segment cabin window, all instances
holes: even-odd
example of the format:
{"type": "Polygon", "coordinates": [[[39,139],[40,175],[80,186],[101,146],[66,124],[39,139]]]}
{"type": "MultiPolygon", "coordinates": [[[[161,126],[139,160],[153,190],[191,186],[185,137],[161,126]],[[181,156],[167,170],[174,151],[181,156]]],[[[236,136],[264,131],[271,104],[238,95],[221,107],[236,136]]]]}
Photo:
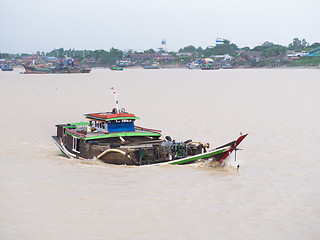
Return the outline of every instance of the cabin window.
{"type": "Polygon", "coordinates": [[[100,122],[98,124],[98,128],[103,129],[105,129],[105,127],[104,123],[100,122]]]}
{"type": "Polygon", "coordinates": [[[94,127],[101,130],[105,130],[106,128],[106,123],[102,122],[94,121],[93,123],[93,127],[94,127]]]}
{"type": "Polygon", "coordinates": [[[135,131],[135,129],[133,121],[113,121],[108,123],[108,130],[110,133],[115,132],[122,132],[135,131]]]}
{"type": "Polygon", "coordinates": [[[79,152],[79,145],[80,139],[79,139],[75,137],[73,137],[73,145],[72,150],[76,152],[79,152]]]}

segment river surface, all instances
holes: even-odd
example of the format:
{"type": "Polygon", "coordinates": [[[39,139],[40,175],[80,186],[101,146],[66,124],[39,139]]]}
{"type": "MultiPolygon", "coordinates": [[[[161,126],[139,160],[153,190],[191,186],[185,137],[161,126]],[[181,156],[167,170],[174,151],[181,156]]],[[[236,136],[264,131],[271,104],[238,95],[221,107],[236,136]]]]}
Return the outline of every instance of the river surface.
{"type": "Polygon", "coordinates": [[[0,72],[0,127],[0,239],[7,240],[31,239],[36,240],[99,240],[103,239],[124,240],[138,240],[250,239],[319,239],[320,207],[320,69],[213,70],[209,71],[178,69],[145,70],[141,69],[126,69],[120,72],[107,69],[93,69],[90,74],[33,75],[19,74],[23,69],[16,69],[12,72],[0,72]],[[85,161],[63,157],[51,139],[56,133],[55,124],[84,121],[83,113],[109,111],[115,106],[110,87],[117,89],[120,106],[140,117],[136,125],[162,130],[176,140],[189,140],[208,142],[213,146],[221,145],[238,137],[240,133],[250,133],[240,146],[243,151],[237,151],[237,163],[241,165],[238,171],[232,163],[224,168],[201,164],[182,166],[140,167],[114,166],[94,161],[85,161]]]}

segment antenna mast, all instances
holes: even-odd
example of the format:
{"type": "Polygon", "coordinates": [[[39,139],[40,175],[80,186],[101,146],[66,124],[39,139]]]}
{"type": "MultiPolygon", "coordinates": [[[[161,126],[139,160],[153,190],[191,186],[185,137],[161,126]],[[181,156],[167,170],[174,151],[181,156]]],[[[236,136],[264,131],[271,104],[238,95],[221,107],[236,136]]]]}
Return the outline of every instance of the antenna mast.
{"type": "Polygon", "coordinates": [[[109,88],[113,90],[113,93],[110,95],[113,95],[115,100],[115,102],[117,113],[121,112],[119,110],[119,109],[117,97],[117,95],[118,95],[120,94],[116,93],[114,87],[111,87],[113,88],[109,88]]]}

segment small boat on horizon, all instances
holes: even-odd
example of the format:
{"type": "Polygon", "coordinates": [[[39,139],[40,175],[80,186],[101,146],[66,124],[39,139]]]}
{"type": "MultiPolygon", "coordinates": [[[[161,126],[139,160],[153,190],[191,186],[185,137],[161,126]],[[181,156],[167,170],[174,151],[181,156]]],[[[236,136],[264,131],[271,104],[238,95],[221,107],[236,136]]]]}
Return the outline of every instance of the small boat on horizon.
{"type": "Polygon", "coordinates": [[[189,69],[200,69],[201,65],[198,61],[193,61],[189,63],[187,63],[186,67],[189,69]]]}
{"type": "Polygon", "coordinates": [[[113,70],[117,71],[121,71],[124,69],[122,67],[116,66],[111,66],[110,69],[113,70]]]}
{"type": "Polygon", "coordinates": [[[136,115],[125,111],[125,109],[118,106],[117,94],[113,91],[115,102],[115,107],[109,112],[90,113],[84,115],[88,121],[56,125],[57,131],[57,135],[52,137],[55,143],[63,154],[68,157],[83,159],[97,159],[109,164],[141,166],[144,165],[160,165],[167,164],[171,165],[188,164],[203,160],[208,160],[223,165],[231,153],[238,150],[237,147],[247,135],[240,135],[237,139],[216,148],[209,149],[210,144],[192,140],[182,141],[177,141],[173,140],[168,136],[164,137],[161,130],[157,130],[143,127],[136,126],[135,121],[139,119],[136,115]]]}
{"type": "Polygon", "coordinates": [[[163,67],[158,63],[147,63],[142,65],[143,69],[160,69],[163,67]]]}
{"type": "Polygon", "coordinates": [[[213,64],[205,64],[201,66],[200,69],[203,70],[217,70],[220,68],[213,64]]]}
{"type": "Polygon", "coordinates": [[[8,65],[2,65],[1,68],[2,71],[13,71],[13,68],[8,65]]]}
{"type": "Polygon", "coordinates": [[[34,60],[29,64],[23,64],[23,66],[25,70],[24,74],[47,74],[68,73],[90,73],[92,69],[74,64],[74,62],[72,58],[66,58],[66,60],[62,61],[58,64],[54,66],[50,66],[46,64],[40,64],[38,60],[34,60]]]}

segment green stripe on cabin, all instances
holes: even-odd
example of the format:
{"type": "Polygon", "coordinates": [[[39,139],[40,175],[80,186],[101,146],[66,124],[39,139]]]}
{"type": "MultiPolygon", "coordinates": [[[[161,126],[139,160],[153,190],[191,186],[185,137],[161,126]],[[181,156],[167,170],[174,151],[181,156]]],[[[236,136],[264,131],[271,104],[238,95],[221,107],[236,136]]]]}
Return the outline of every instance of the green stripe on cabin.
{"type": "Polygon", "coordinates": [[[85,138],[77,135],[70,132],[66,132],[66,134],[71,135],[80,139],[87,140],[92,140],[109,138],[120,137],[137,137],[141,136],[154,137],[160,137],[161,135],[160,133],[150,132],[121,132],[113,133],[103,134],[96,136],[90,136],[85,138]]]}
{"type": "Polygon", "coordinates": [[[103,139],[104,138],[122,137],[136,137],[141,136],[156,137],[160,137],[161,135],[160,133],[148,132],[120,132],[116,133],[108,133],[108,134],[91,137],[86,137],[85,140],[103,139]]]}

